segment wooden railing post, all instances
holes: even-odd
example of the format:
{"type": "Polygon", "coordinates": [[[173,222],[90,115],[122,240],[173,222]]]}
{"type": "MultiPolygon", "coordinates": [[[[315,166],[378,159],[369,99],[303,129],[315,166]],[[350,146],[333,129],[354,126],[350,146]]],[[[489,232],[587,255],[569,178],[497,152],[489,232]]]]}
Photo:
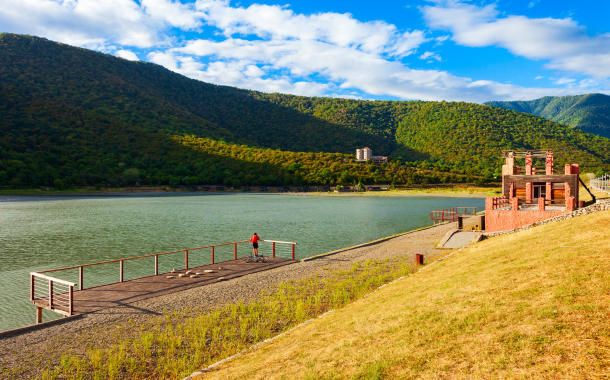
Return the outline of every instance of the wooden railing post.
{"type": "Polygon", "coordinates": [[[31,285],[30,296],[30,300],[33,301],[35,296],[35,280],[33,275],[30,275],[31,279],[31,285]]]}
{"type": "Polygon", "coordinates": [[[189,268],[188,263],[188,250],[186,250],[184,251],[185,255],[185,269],[188,269],[189,268]]]}
{"type": "Polygon", "coordinates": [[[273,242],[272,245],[272,252],[274,259],[275,257],[275,242],[273,242]]]}
{"type": "Polygon", "coordinates": [[[73,315],[73,286],[70,286],[69,289],[69,312],[68,310],[69,316],[71,316],[73,315]]]}
{"type": "Polygon", "coordinates": [[[82,290],[84,289],[83,280],[83,270],[84,270],[82,266],[80,267],[79,268],[79,289],[82,290]]]}
{"type": "Polygon", "coordinates": [[[215,261],[214,254],[214,248],[212,245],[211,250],[211,262],[213,265],[215,261]]]}
{"type": "Polygon", "coordinates": [[[158,272],[158,266],[159,268],[158,264],[159,256],[157,255],[155,255],[154,265],[155,275],[156,275],[160,274],[158,272]]]}
{"type": "Polygon", "coordinates": [[[237,260],[237,243],[234,243],[234,259],[237,260]]]}
{"type": "Polygon", "coordinates": [[[53,282],[52,280],[48,280],[49,282],[49,307],[52,311],[53,299],[53,282]]]}
{"type": "Polygon", "coordinates": [[[295,260],[295,244],[292,244],[292,260],[295,260]]]}
{"type": "Polygon", "coordinates": [[[124,261],[122,260],[120,260],[120,274],[119,272],[120,281],[118,282],[123,282],[124,276],[124,261]]]}

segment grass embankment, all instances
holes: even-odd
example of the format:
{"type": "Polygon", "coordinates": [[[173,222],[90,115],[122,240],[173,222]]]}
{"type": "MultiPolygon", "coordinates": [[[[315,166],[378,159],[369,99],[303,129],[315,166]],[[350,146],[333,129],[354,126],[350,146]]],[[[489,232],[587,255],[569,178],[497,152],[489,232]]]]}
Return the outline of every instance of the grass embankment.
{"type": "Polygon", "coordinates": [[[369,297],[362,299],[261,346],[197,379],[306,379],[505,378],[607,378],[610,374],[610,233],[610,212],[601,212],[482,241],[434,265],[384,288],[369,297]]]}
{"type": "Polygon", "coordinates": [[[78,356],[72,353],[63,355],[60,365],[44,370],[43,379],[180,379],[199,369],[239,352],[256,343],[276,335],[329,310],[342,307],[387,282],[413,272],[415,268],[401,260],[380,262],[367,261],[354,264],[350,270],[334,272],[323,278],[316,277],[284,283],[275,290],[261,295],[258,300],[249,304],[240,303],[226,306],[208,313],[192,311],[188,315],[178,314],[156,319],[146,325],[124,327],[118,330],[112,347],[102,348],[94,343],[85,355],[78,356]],[[127,334],[130,338],[118,338],[127,334]]]}

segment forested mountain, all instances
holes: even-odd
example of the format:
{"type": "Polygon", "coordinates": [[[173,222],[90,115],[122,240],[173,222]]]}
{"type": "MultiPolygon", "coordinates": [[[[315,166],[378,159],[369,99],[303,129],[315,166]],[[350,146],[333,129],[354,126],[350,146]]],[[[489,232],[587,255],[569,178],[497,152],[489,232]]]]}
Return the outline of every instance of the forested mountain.
{"type": "Polygon", "coordinates": [[[602,94],[585,94],[585,95],[554,97],[545,97],[530,101],[492,101],[484,103],[487,105],[528,113],[548,119],[590,133],[606,137],[610,137],[610,96],[602,94]]]}
{"type": "Polygon", "coordinates": [[[581,132],[538,117],[512,111],[469,103],[368,101],[271,94],[209,84],[187,78],[154,64],[127,60],[30,36],[0,33],[0,185],[31,186],[58,184],[68,186],[146,184],[209,184],[278,185],[351,183],[355,181],[408,183],[465,180],[445,172],[492,177],[500,171],[502,149],[558,149],[558,164],[569,161],[581,163],[592,170],[609,167],[610,140],[581,132]],[[355,149],[368,145],[376,155],[389,155],[396,162],[379,166],[358,164],[352,161],[355,149]],[[433,171],[416,172],[412,166],[433,171]]]}

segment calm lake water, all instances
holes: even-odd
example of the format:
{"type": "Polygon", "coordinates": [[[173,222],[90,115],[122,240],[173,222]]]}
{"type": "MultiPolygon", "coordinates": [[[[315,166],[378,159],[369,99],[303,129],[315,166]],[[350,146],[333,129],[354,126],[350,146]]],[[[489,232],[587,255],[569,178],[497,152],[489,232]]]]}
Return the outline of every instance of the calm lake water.
{"type": "MultiPolygon", "coordinates": [[[[248,194],[178,196],[169,194],[113,197],[0,197],[0,331],[34,323],[35,311],[29,300],[29,272],[228,242],[246,240],[256,231],[263,239],[297,242],[296,257],[301,258],[369,241],[431,224],[429,211],[458,206],[476,206],[484,209],[484,199],[471,198],[395,197],[336,197],[248,194]]],[[[118,280],[118,263],[85,269],[85,283],[86,287],[118,280]]],[[[125,263],[125,279],[152,274],[153,262],[151,258],[125,263]]],[[[183,254],[160,257],[160,272],[183,267],[183,254]]],[[[208,263],[209,250],[189,258],[191,266],[208,263]]],[[[232,247],[216,250],[216,260],[233,258],[232,247]]],[[[66,271],[58,277],[78,283],[77,271],[66,271]]],[[[57,314],[44,310],[44,320],[57,319],[57,314]]],[[[240,253],[245,253],[245,245],[240,253]]]]}

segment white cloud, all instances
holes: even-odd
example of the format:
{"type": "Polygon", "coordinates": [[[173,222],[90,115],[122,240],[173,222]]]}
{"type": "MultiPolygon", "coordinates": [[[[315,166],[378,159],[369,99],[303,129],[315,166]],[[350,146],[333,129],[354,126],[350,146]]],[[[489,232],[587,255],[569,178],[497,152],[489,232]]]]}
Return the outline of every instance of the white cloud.
{"type": "Polygon", "coordinates": [[[534,79],[537,80],[542,79],[545,77],[543,76],[536,76],[534,79]]]}
{"type": "MultiPolygon", "coordinates": [[[[231,6],[228,0],[198,0],[194,3],[183,4],[178,0],[28,0],[0,0],[0,23],[4,31],[39,35],[71,44],[91,48],[134,60],[147,54],[134,49],[148,49],[147,59],[182,74],[202,81],[270,92],[280,92],[311,96],[333,96],[359,98],[386,96],[402,99],[486,101],[492,99],[530,99],[537,96],[575,94],[586,86],[601,86],[598,82],[569,82],[563,89],[525,88],[513,85],[455,76],[445,71],[414,69],[402,63],[404,57],[411,55],[427,60],[441,61],[441,55],[430,50],[414,55],[425,44],[440,46],[449,36],[430,37],[429,33],[421,30],[400,30],[394,25],[381,21],[359,21],[350,14],[327,13],[297,14],[286,6],[253,4],[247,7],[231,6]],[[179,41],[180,34],[174,29],[197,31],[216,32],[214,37],[209,39],[198,38],[179,41]]],[[[485,46],[499,40],[507,44],[513,40],[499,38],[497,12],[493,6],[469,8],[460,3],[452,3],[454,15],[444,13],[449,6],[425,7],[424,13],[428,19],[453,32],[453,39],[464,44],[485,46]],[[473,25],[491,31],[486,35],[484,30],[473,30],[473,25]]],[[[588,65],[602,70],[609,66],[602,56],[588,65]]],[[[552,60],[550,64],[580,65],[576,59],[569,61],[552,60]]],[[[526,49],[525,53],[544,55],[517,44],[513,49],[526,49]]],[[[569,20],[558,20],[561,25],[574,23],[569,20]]]]}
{"type": "Polygon", "coordinates": [[[204,18],[208,24],[219,28],[224,36],[229,37],[236,35],[255,35],[261,38],[280,40],[323,41],[336,46],[353,48],[370,53],[383,54],[400,57],[411,54],[418,47],[427,40],[423,31],[401,32],[395,26],[382,21],[361,22],[355,19],[349,13],[341,14],[330,12],[310,15],[296,14],[291,10],[285,7],[254,4],[247,8],[230,6],[228,1],[222,0],[197,0],[197,10],[205,12],[204,18]]]}
{"type": "Polygon", "coordinates": [[[127,50],[120,50],[116,51],[115,55],[122,58],[133,61],[139,61],[139,59],[135,53],[131,51],[127,50]]]}
{"type": "Polygon", "coordinates": [[[141,5],[131,0],[2,0],[0,11],[0,24],[3,32],[31,34],[74,45],[97,49],[109,43],[144,48],[169,44],[171,38],[162,32],[169,27],[177,27],[185,29],[192,29],[201,25],[201,14],[195,11],[192,6],[183,5],[179,1],[159,0],[142,0],[141,5]]]}
{"type": "Polygon", "coordinates": [[[515,54],[531,59],[551,61],[545,66],[549,68],[576,72],[600,78],[610,77],[610,34],[603,34],[593,37],[587,36],[586,29],[570,18],[561,19],[547,18],[532,19],[522,16],[499,17],[499,13],[493,4],[480,7],[458,1],[450,1],[422,7],[423,16],[432,28],[452,31],[452,40],[459,44],[470,47],[501,46],[515,54]]]}
{"type": "Polygon", "coordinates": [[[567,78],[561,78],[557,80],[556,79],[555,84],[561,85],[566,84],[570,84],[576,81],[575,79],[567,78]]]}
{"type": "Polygon", "coordinates": [[[433,52],[426,51],[425,53],[418,57],[421,58],[419,59],[425,60],[429,58],[436,59],[437,61],[441,61],[442,59],[439,55],[433,52]]]}

